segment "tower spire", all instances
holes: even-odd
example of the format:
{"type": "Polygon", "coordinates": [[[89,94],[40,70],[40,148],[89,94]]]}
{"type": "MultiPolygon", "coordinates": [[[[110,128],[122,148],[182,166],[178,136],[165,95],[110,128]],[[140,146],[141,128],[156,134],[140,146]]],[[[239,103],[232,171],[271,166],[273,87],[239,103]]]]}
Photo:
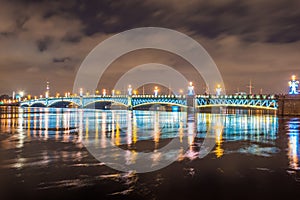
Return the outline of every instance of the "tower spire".
{"type": "Polygon", "coordinates": [[[48,98],[50,94],[50,84],[48,80],[46,83],[46,88],[45,97],[48,98]]]}
{"type": "Polygon", "coordinates": [[[250,82],[248,86],[247,86],[249,89],[249,94],[252,94],[252,89],[255,87],[253,87],[251,79],[250,78],[250,82]]]}

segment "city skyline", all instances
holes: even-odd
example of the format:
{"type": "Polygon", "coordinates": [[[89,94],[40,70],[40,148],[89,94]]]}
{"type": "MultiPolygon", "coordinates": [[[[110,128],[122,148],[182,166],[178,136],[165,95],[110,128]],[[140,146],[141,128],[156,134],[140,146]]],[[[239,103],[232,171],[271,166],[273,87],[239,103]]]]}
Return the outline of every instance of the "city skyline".
{"type": "MultiPolygon", "coordinates": [[[[109,37],[126,30],[139,27],[152,26],[170,28],[186,34],[200,43],[206,49],[217,65],[223,78],[228,93],[232,93],[238,90],[248,92],[249,81],[254,85],[253,93],[260,93],[261,88],[266,93],[288,93],[288,82],[293,74],[300,76],[300,62],[298,55],[300,32],[298,20],[300,14],[298,1],[275,1],[250,1],[228,1],[224,2],[216,1],[190,1],[186,3],[175,0],[162,1],[153,1],[131,1],[127,2],[101,1],[44,1],[40,3],[33,1],[3,1],[0,10],[0,39],[1,43],[0,52],[0,94],[9,94],[22,90],[35,95],[44,94],[47,80],[51,83],[53,90],[61,93],[72,90],[74,78],[81,63],[89,52],[99,43],[109,37]]],[[[141,52],[133,52],[122,57],[112,64],[111,68],[107,73],[107,77],[118,76],[122,73],[120,69],[129,69],[142,63],[159,62],[190,73],[188,64],[180,58],[165,52],[146,50],[141,52]]],[[[198,79],[191,76],[196,89],[203,88],[203,83],[198,79]]],[[[100,83],[99,89],[105,88],[110,84],[108,79],[100,83]]]]}

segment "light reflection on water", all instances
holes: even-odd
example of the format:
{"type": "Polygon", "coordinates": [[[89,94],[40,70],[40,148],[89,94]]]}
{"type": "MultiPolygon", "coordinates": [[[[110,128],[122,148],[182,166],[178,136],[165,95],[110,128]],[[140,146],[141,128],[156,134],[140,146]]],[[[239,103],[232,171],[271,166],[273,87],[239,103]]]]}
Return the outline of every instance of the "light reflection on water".
{"type": "Polygon", "coordinates": [[[300,123],[300,122],[299,118],[293,118],[288,122],[287,127],[288,125],[288,129],[287,133],[289,138],[288,147],[288,156],[290,161],[289,164],[291,169],[298,170],[300,169],[299,166],[300,149],[299,144],[300,123]]]}
{"type": "MultiPolygon", "coordinates": [[[[152,150],[160,148],[160,144],[169,138],[179,137],[180,141],[184,142],[183,138],[187,135],[189,147],[187,151],[180,149],[178,156],[179,161],[184,159],[195,160],[198,156],[199,148],[209,131],[213,130],[215,135],[216,145],[211,153],[217,158],[221,158],[227,154],[237,153],[240,154],[249,154],[264,157],[270,157],[282,151],[276,142],[278,139],[278,129],[279,125],[277,116],[268,114],[256,114],[250,115],[242,113],[232,114],[221,114],[197,113],[195,122],[188,122],[186,113],[182,112],[127,111],[115,110],[110,111],[96,110],[67,109],[55,108],[1,108],[0,119],[0,135],[9,135],[9,138],[1,139],[1,149],[18,149],[22,150],[24,143],[36,140],[41,141],[45,141],[49,140],[58,142],[71,143],[81,146],[83,141],[93,138],[95,143],[106,149],[108,140],[117,146],[125,146],[131,148],[143,141],[151,141],[153,146],[149,145],[152,150]],[[231,147],[231,144],[237,142],[246,142],[237,148],[231,147]]],[[[65,161],[72,162],[76,160],[80,161],[87,156],[87,152],[75,151],[70,151],[66,150],[59,150],[52,152],[45,150],[34,155],[36,158],[20,156],[6,160],[2,168],[20,168],[36,166],[47,166],[51,162],[55,162],[61,159],[65,161]]],[[[287,149],[287,156],[289,160],[289,168],[295,170],[299,170],[299,159],[300,153],[299,140],[300,118],[293,118],[285,121],[283,126],[288,138],[287,149]]],[[[139,151],[133,148],[131,154],[115,155],[114,156],[124,156],[126,160],[127,164],[133,163],[138,155],[139,151]]],[[[78,162],[70,166],[82,166],[99,165],[94,163],[90,163],[78,162]]],[[[154,165],[163,155],[155,154],[152,161],[154,165]]],[[[41,186],[46,188],[53,186],[45,184],[41,186]]],[[[103,179],[104,174],[97,178],[103,179]]],[[[66,183],[61,182],[62,186],[66,183]]]]}
{"type": "MultiPolygon", "coordinates": [[[[178,137],[182,140],[183,136],[187,135],[190,148],[187,157],[194,159],[193,155],[197,156],[195,145],[197,146],[195,139],[201,139],[205,138],[209,131],[214,130],[216,145],[214,152],[217,157],[221,157],[224,153],[222,146],[224,142],[237,141],[250,141],[267,144],[273,144],[277,136],[278,120],[275,115],[220,114],[197,113],[196,122],[188,123],[186,113],[179,112],[130,111],[112,110],[113,111],[93,110],[84,110],[53,108],[6,108],[9,109],[16,109],[3,111],[1,115],[1,132],[10,132],[14,129],[19,135],[19,141],[16,147],[21,149],[25,138],[53,139],[58,141],[79,143],[94,137],[95,143],[100,143],[102,148],[107,147],[106,138],[110,138],[111,142],[118,146],[121,145],[133,145],[139,141],[150,140],[155,142],[155,150],[162,139],[178,137]]],[[[291,150],[298,142],[298,127],[294,130],[294,122],[290,121],[290,131],[294,131],[290,136],[290,142],[291,150]]]]}

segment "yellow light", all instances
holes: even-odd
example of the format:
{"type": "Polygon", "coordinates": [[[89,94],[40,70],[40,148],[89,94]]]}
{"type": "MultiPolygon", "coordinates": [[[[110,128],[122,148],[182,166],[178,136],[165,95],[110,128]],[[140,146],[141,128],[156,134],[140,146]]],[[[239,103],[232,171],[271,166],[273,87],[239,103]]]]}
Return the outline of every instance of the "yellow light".
{"type": "Polygon", "coordinates": [[[29,93],[28,97],[29,101],[31,99],[31,95],[29,93]]]}
{"type": "Polygon", "coordinates": [[[292,81],[295,81],[296,80],[296,76],[294,75],[292,75],[292,81]]]}
{"type": "Polygon", "coordinates": [[[191,87],[193,84],[191,81],[190,83],[189,83],[191,87]]]}
{"type": "Polygon", "coordinates": [[[56,97],[59,97],[60,95],[60,93],[56,93],[56,97]]]}
{"type": "Polygon", "coordinates": [[[99,94],[99,90],[96,90],[96,94],[99,94]]]}
{"type": "Polygon", "coordinates": [[[137,95],[137,90],[135,90],[133,91],[134,95],[137,95]]]}

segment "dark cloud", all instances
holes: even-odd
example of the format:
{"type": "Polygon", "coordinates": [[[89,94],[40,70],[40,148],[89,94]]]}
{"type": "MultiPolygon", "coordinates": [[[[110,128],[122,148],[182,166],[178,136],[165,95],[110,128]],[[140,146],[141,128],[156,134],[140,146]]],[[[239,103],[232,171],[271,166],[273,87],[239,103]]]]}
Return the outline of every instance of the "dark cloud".
{"type": "Polygon", "coordinates": [[[37,43],[37,47],[40,52],[46,51],[48,49],[51,44],[53,40],[51,37],[46,37],[42,39],[41,39],[36,42],[37,43]]]}
{"type": "Polygon", "coordinates": [[[53,58],[53,62],[56,63],[61,63],[66,62],[72,60],[68,57],[65,57],[61,58],[53,58]]]}
{"type": "MultiPolygon", "coordinates": [[[[299,70],[300,61],[298,55],[300,44],[300,1],[294,0],[253,0],[249,1],[235,0],[220,1],[216,0],[191,0],[187,1],[177,0],[147,0],[143,1],[137,0],[122,1],[106,0],[69,0],[61,1],[57,0],[29,1],[15,0],[5,1],[1,2],[0,13],[0,67],[1,71],[0,78],[0,92],[13,90],[18,84],[34,88],[36,84],[25,83],[31,81],[36,74],[40,73],[35,82],[53,79],[61,92],[70,89],[76,70],[87,54],[100,42],[113,34],[133,28],[147,26],[156,26],[169,28],[181,31],[200,42],[209,52],[219,67],[229,88],[235,88],[238,84],[247,85],[250,78],[260,87],[277,92],[282,91],[286,87],[285,80],[290,74],[299,70]],[[265,74],[271,74],[284,82],[278,81],[274,84],[271,76],[265,74]],[[9,77],[19,78],[18,82],[13,82],[9,77]]],[[[33,91],[40,93],[42,89],[36,87],[33,91]]]]}
{"type": "Polygon", "coordinates": [[[82,35],[80,35],[77,33],[67,33],[64,37],[63,35],[62,41],[65,42],[77,43],[80,42],[81,38],[82,40],[82,35]]]}

